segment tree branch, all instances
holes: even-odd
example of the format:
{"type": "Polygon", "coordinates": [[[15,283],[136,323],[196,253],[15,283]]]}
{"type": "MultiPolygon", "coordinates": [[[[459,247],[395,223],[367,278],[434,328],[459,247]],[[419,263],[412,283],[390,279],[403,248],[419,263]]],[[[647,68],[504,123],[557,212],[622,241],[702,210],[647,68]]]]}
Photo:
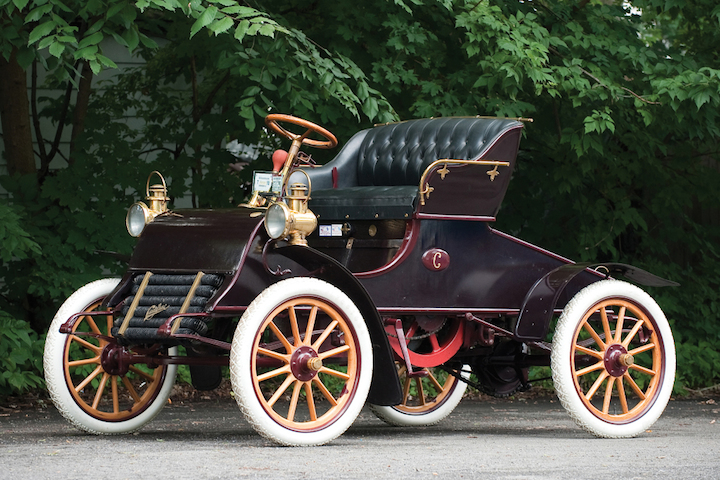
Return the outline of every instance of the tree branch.
{"type": "MultiPolygon", "coordinates": [[[[652,105],[663,105],[659,102],[650,101],[635,93],[629,89],[620,85],[619,88],[627,92],[631,95],[643,102],[652,105]]],[[[586,70],[579,66],[578,67],[581,72],[597,82],[600,85],[610,90],[610,87],[609,87],[596,77],[586,70]]]]}
{"type": "MultiPolygon", "coordinates": [[[[622,86],[617,86],[639,100],[647,104],[654,105],[662,105],[662,102],[656,102],[650,101],[639,95],[627,88],[622,86]]],[[[589,77],[596,82],[601,86],[609,90],[612,89],[598,78],[589,72],[578,65],[578,69],[585,75],[589,77]]],[[[548,51],[561,58],[566,58],[562,55],[556,49],[552,47],[548,47],[548,51]]]]}
{"type": "Polygon", "coordinates": [[[45,147],[45,143],[40,126],[39,116],[37,109],[37,61],[36,59],[32,61],[31,74],[31,96],[30,105],[35,135],[39,150],[39,155],[41,162],[41,167],[39,171],[39,176],[44,178],[44,175],[47,170],[47,166],[49,163],[45,147]]]}

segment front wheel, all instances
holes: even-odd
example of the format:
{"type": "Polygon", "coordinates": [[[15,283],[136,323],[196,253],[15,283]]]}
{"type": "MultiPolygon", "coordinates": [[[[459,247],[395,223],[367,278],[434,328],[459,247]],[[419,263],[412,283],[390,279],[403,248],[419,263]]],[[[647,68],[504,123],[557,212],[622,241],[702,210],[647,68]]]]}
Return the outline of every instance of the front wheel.
{"type": "Polygon", "coordinates": [[[324,444],[341,435],[353,422],[363,406],[369,390],[372,375],[373,355],[369,333],[360,312],[347,296],[329,283],[314,278],[291,278],[270,286],[252,302],[240,320],[233,339],[230,355],[230,376],[235,397],[246,419],[258,433],[280,444],[291,446],[304,446],[324,444]]]}
{"type": "MultiPolygon", "coordinates": [[[[102,353],[112,346],[108,340],[85,335],[76,335],[75,332],[90,332],[110,338],[113,321],[113,316],[83,316],[74,324],[73,333],[65,334],[59,332],[60,326],[76,313],[93,311],[99,307],[104,297],[111,293],[118,284],[119,279],[104,279],[86,284],[65,301],[54,318],[47,334],[44,353],[44,370],[46,383],[52,400],[61,414],[80,430],[95,434],[116,434],[127,433],[137,430],[154,418],[165,404],[173,387],[177,369],[176,365],[149,368],[144,365],[131,365],[126,373],[118,374],[109,373],[103,368],[102,353]]],[[[169,353],[174,354],[177,348],[171,348],[169,353]]]]}
{"type": "Polygon", "coordinates": [[[556,391],[563,406],[580,427],[597,436],[610,438],[633,437],[648,429],[664,411],[672,391],[675,371],[675,352],[672,334],[665,316],[655,301],[646,293],[634,285],[615,280],[603,280],[585,287],[566,306],[558,322],[553,340],[551,359],[551,368],[556,391]]]}

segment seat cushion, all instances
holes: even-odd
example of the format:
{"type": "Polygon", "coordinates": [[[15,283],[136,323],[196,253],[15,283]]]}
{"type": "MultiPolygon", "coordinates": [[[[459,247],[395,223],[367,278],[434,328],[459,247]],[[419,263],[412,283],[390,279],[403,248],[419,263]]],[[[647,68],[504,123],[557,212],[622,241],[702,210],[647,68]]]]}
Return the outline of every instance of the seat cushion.
{"type": "Polygon", "coordinates": [[[352,219],[360,220],[377,219],[402,219],[409,218],[415,209],[418,193],[418,185],[400,186],[365,186],[336,189],[312,190],[309,206],[310,210],[322,221],[352,219]]]}

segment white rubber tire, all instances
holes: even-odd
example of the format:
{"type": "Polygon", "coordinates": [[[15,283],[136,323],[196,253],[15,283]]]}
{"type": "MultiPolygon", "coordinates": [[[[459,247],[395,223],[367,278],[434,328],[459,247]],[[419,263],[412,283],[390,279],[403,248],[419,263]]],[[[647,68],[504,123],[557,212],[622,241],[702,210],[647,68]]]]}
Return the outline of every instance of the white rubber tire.
{"type": "MultiPolygon", "coordinates": [[[[325,281],[312,278],[291,278],[272,285],[262,292],[250,305],[240,320],[234,335],[230,355],[230,377],[235,398],[246,419],[259,434],[279,444],[289,446],[310,446],[328,443],[346,431],[360,413],[368,394],[372,377],[373,354],[371,340],[362,316],[357,308],[343,292],[325,281]],[[341,407],[330,410],[311,428],[301,421],[286,421],[277,414],[261,393],[253,356],[260,357],[254,353],[259,344],[259,338],[274,317],[285,311],[282,306],[295,301],[302,305],[307,301],[324,304],[334,313],[342,317],[346,330],[343,337],[354,336],[354,341],[348,342],[356,358],[353,369],[353,381],[347,381],[342,398],[336,399],[341,407]]],[[[286,377],[299,385],[300,381],[291,373],[286,377]]]]}
{"type": "MultiPolygon", "coordinates": [[[[631,284],[616,280],[602,280],[586,287],[573,297],[564,309],[556,327],[552,343],[551,368],[555,388],[562,405],[577,424],[585,430],[599,437],[612,438],[634,437],[650,428],[664,411],[673,389],[676,364],[674,341],[667,319],[658,305],[646,292],[631,284]],[[654,372],[645,391],[645,399],[639,396],[635,407],[625,405],[625,410],[612,413],[601,408],[589,406],[583,398],[588,394],[575,378],[585,373],[576,373],[573,358],[577,337],[585,318],[590,315],[590,310],[601,312],[597,306],[603,302],[608,302],[604,310],[612,305],[630,305],[632,316],[644,318],[648,321],[653,340],[651,349],[654,372]]],[[[609,341],[602,330],[598,335],[607,347],[613,347],[616,342],[614,338],[609,341]]],[[[617,376],[615,385],[628,383],[624,376],[617,376]]],[[[603,376],[609,371],[607,367],[596,369],[603,376]]],[[[627,366],[628,375],[635,368],[642,365],[627,366]]],[[[607,355],[610,349],[594,348],[607,355]]],[[[612,375],[604,382],[606,390],[612,375]]],[[[610,391],[614,395],[614,388],[611,384],[610,391]]],[[[611,330],[611,338],[617,330],[611,330]]],[[[599,359],[597,365],[604,361],[599,359]]]]}
{"type": "MultiPolygon", "coordinates": [[[[77,428],[88,433],[108,435],[129,433],[138,430],[154,418],[166,403],[174,384],[177,368],[176,364],[166,367],[165,375],[160,379],[159,392],[151,397],[146,405],[141,405],[137,413],[128,418],[115,421],[108,421],[90,413],[79,405],[77,400],[71,393],[65,374],[65,351],[70,335],[60,333],[58,328],[74,314],[85,311],[90,307],[98,303],[106,296],[112,292],[119,282],[119,278],[110,278],[92,282],[80,288],[65,301],[55,316],[46,337],[43,360],[45,380],[52,400],[60,413],[77,428]]],[[[177,348],[170,348],[170,354],[174,354],[177,348]]],[[[91,406],[84,406],[92,411],[91,406]]]]}
{"type": "MultiPolygon", "coordinates": [[[[383,406],[371,404],[369,405],[372,412],[379,418],[390,425],[402,427],[415,427],[435,425],[450,415],[460,402],[467,388],[467,383],[455,378],[442,399],[438,400],[436,405],[434,398],[431,404],[424,408],[402,410],[400,405],[396,406],[383,406]]],[[[460,374],[465,378],[469,378],[470,371],[464,371],[460,374]]]]}

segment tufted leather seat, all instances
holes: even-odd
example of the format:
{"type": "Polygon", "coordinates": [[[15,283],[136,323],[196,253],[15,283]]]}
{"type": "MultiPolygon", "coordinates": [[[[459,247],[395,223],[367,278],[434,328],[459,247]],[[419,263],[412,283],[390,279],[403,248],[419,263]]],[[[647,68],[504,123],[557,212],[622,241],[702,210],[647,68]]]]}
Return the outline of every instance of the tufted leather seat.
{"type": "Polygon", "coordinates": [[[306,170],[312,182],[310,208],[321,219],[338,219],[407,218],[417,209],[420,181],[423,173],[432,162],[443,159],[479,160],[504,133],[522,126],[515,120],[501,119],[448,117],[444,118],[414,120],[379,126],[355,134],[335,158],[322,167],[306,170]]]}

